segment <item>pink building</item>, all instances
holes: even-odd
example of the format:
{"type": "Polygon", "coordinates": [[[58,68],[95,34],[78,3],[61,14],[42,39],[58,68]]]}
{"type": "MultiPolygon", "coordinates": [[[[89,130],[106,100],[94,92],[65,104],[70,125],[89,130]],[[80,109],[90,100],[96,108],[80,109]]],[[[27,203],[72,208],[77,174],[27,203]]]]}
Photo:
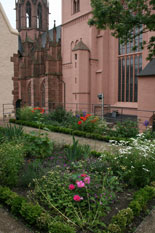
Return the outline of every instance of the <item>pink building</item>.
{"type": "MultiPolygon", "coordinates": [[[[148,102],[147,98],[150,99],[150,97],[155,100],[155,92],[153,88],[149,94],[151,84],[155,85],[155,75],[150,79],[146,88],[142,88],[145,97],[144,101],[141,90],[142,84],[138,85],[139,81],[143,78],[138,78],[137,74],[141,72],[148,62],[146,61],[147,53],[147,49],[141,50],[140,45],[143,39],[148,41],[152,33],[147,33],[138,37],[133,43],[130,43],[125,46],[119,46],[119,41],[111,36],[111,32],[109,30],[103,31],[98,30],[94,27],[90,27],[88,24],[88,20],[91,16],[91,9],[90,0],[62,0],[62,53],[63,65],[62,67],[63,79],[66,84],[66,103],[74,103],[74,106],[79,106],[79,103],[90,105],[94,104],[94,106],[100,103],[97,97],[98,93],[104,93],[104,103],[118,107],[128,108],[126,114],[130,113],[137,115],[137,110],[155,110],[155,101],[151,101],[151,105],[143,104],[148,102]],[[132,47],[137,44],[137,50],[133,52],[132,47]],[[139,104],[138,96],[141,99],[139,104]]],[[[80,105],[80,109],[87,110],[85,105],[80,105]]],[[[89,111],[93,111],[95,109],[89,109],[89,111]]]]}
{"type": "Polygon", "coordinates": [[[22,99],[24,104],[44,107],[48,111],[52,102],[55,108],[55,102],[62,103],[66,103],[66,110],[79,110],[101,114],[101,103],[97,96],[103,92],[105,106],[104,113],[117,111],[127,115],[137,115],[141,121],[147,119],[151,122],[153,118],[153,111],[155,111],[155,74],[154,61],[150,67],[152,71],[147,73],[149,78],[143,77],[137,76],[149,62],[146,61],[147,53],[147,49],[141,50],[140,44],[144,39],[147,43],[150,37],[155,33],[147,33],[138,37],[131,43],[129,43],[125,46],[120,46],[119,41],[112,36],[110,30],[102,31],[88,25],[88,21],[91,16],[91,0],[62,0],[62,26],[49,30],[48,27],[48,20],[49,6],[47,0],[16,0],[16,16],[17,28],[19,32],[19,49],[18,54],[14,54],[12,60],[14,63],[14,88],[13,92],[14,98],[14,104],[18,99],[22,99]],[[142,117],[137,110],[147,110],[145,117],[142,117]],[[132,47],[137,44],[137,50],[133,52],[132,47]]]}

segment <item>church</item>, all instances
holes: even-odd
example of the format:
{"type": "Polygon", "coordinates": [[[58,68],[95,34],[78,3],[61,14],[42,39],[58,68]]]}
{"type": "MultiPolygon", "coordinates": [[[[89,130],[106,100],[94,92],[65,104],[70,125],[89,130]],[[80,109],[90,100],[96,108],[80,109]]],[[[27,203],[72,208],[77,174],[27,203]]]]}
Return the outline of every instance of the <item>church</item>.
{"type": "Polygon", "coordinates": [[[12,60],[14,64],[14,75],[13,79],[14,87],[13,94],[15,103],[18,99],[22,99],[23,105],[38,106],[43,107],[47,111],[57,103],[63,103],[67,109],[72,111],[81,110],[96,113],[100,107],[101,102],[98,98],[98,94],[102,93],[104,97],[104,104],[117,109],[121,108],[126,109],[124,113],[129,114],[138,115],[137,110],[144,110],[151,111],[146,117],[151,118],[155,107],[155,59],[149,62],[146,60],[147,54],[147,48],[141,49],[140,43],[144,40],[149,41],[149,39],[155,32],[148,32],[137,37],[133,42],[123,46],[119,45],[119,40],[113,37],[110,30],[102,31],[88,25],[88,21],[91,17],[92,8],[89,0],[62,0],[62,25],[57,28],[55,24],[53,29],[49,30],[49,6],[47,0],[16,0],[16,19],[17,29],[19,33],[19,46],[18,53],[13,55],[12,60]],[[131,49],[136,45],[137,47],[136,52],[131,49]]]}

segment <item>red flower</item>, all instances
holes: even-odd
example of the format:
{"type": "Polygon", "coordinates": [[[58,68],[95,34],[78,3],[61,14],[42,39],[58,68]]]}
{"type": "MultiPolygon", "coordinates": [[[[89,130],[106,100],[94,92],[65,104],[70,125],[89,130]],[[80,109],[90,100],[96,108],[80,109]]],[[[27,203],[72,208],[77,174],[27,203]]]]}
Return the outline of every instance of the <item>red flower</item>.
{"type": "Polygon", "coordinates": [[[81,174],[81,177],[86,177],[88,175],[85,174],[81,174]]]}
{"type": "Polygon", "coordinates": [[[75,201],[79,202],[81,199],[82,198],[78,195],[76,195],[73,197],[74,201],[75,201]]]}
{"type": "Polygon", "coordinates": [[[34,112],[35,110],[39,110],[42,115],[45,111],[45,110],[39,107],[33,108],[34,111],[31,112],[34,112]]]}
{"type": "Polygon", "coordinates": [[[75,187],[72,183],[71,185],[70,183],[69,188],[71,190],[75,189],[75,187]]]}
{"type": "Polygon", "coordinates": [[[86,117],[87,119],[90,115],[91,117],[91,114],[87,114],[86,117]]]}
{"type": "Polygon", "coordinates": [[[82,121],[78,121],[78,125],[81,125],[82,123],[82,121]]]}
{"type": "Polygon", "coordinates": [[[85,117],[80,117],[81,120],[86,121],[88,119],[85,117]]]}

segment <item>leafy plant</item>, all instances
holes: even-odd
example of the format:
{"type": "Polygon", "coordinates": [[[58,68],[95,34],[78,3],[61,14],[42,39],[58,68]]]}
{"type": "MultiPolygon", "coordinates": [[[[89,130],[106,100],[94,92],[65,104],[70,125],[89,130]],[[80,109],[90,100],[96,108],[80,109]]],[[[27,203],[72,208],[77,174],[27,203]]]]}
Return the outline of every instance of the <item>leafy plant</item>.
{"type": "Polygon", "coordinates": [[[65,150],[66,156],[69,161],[76,161],[82,159],[86,159],[90,154],[90,149],[89,145],[80,145],[78,141],[78,139],[77,141],[73,135],[73,144],[67,148],[65,150]]]}
{"type": "Polygon", "coordinates": [[[19,177],[19,172],[24,162],[24,158],[25,152],[24,147],[22,144],[18,144],[14,142],[6,142],[0,145],[0,183],[4,185],[12,186],[16,185],[19,177]]]}
{"type": "Polygon", "coordinates": [[[34,181],[35,185],[33,189],[30,193],[30,198],[33,200],[37,200],[41,205],[45,206],[50,209],[50,213],[60,217],[66,221],[71,225],[77,228],[83,229],[84,232],[90,229],[93,233],[99,226],[104,226],[104,223],[100,219],[104,216],[105,212],[109,210],[109,205],[115,198],[115,192],[117,189],[119,183],[117,177],[113,176],[112,172],[107,172],[107,174],[101,174],[103,175],[95,174],[87,175],[87,173],[82,173],[75,172],[71,174],[67,170],[66,172],[59,167],[56,168],[56,169],[49,172],[44,176],[40,179],[34,181]]]}
{"type": "Polygon", "coordinates": [[[37,111],[35,115],[35,111],[34,113],[33,111],[33,108],[28,106],[21,108],[19,114],[19,119],[25,121],[31,121],[35,120],[35,116],[36,114],[37,116],[37,111]]]}
{"type": "Polygon", "coordinates": [[[6,127],[0,129],[0,133],[1,137],[0,135],[2,141],[11,140],[17,140],[22,139],[22,138],[24,135],[23,127],[22,126],[18,126],[9,124],[8,123],[6,127]]]}
{"type": "Polygon", "coordinates": [[[52,156],[51,155],[53,151],[53,142],[48,138],[47,134],[40,133],[39,136],[34,132],[31,132],[31,134],[25,136],[26,141],[25,142],[25,148],[28,157],[42,158],[46,158],[50,156],[52,156]]]}
{"type": "Polygon", "coordinates": [[[18,184],[23,187],[28,187],[29,184],[33,182],[33,179],[41,178],[49,169],[50,168],[44,168],[43,163],[41,160],[37,159],[33,160],[35,161],[27,160],[27,162],[25,166],[24,166],[22,170],[19,178],[19,182],[18,184]]]}
{"type": "Polygon", "coordinates": [[[138,122],[130,121],[126,121],[122,122],[117,122],[116,126],[116,130],[115,132],[118,137],[128,138],[132,137],[136,137],[139,132],[138,130],[137,123],[138,122]]]}

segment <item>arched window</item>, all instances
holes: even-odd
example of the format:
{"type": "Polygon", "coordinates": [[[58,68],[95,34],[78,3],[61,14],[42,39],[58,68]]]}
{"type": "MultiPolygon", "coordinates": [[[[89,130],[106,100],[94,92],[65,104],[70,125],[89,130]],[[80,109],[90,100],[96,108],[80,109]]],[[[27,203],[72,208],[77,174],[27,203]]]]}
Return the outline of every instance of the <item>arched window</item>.
{"type": "Polygon", "coordinates": [[[74,42],[72,40],[71,44],[70,55],[70,62],[72,62],[72,51],[74,47],[74,42]]]}
{"type": "Polygon", "coordinates": [[[44,80],[41,85],[41,106],[44,107],[45,107],[45,80],[44,80]]]}
{"type": "Polygon", "coordinates": [[[27,93],[28,101],[28,105],[31,106],[31,82],[29,82],[27,89],[27,93]]]}
{"type": "Polygon", "coordinates": [[[80,0],[73,0],[73,14],[79,12],[80,10],[80,0]]]}
{"type": "Polygon", "coordinates": [[[29,28],[31,27],[31,5],[29,1],[26,3],[26,27],[29,28]]]}
{"type": "Polygon", "coordinates": [[[40,3],[38,4],[37,15],[37,28],[41,29],[42,27],[42,7],[40,3]]]}
{"type": "Polygon", "coordinates": [[[77,1],[76,9],[78,13],[80,10],[80,1],[78,0],[77,1]]]}
{"type": "Polygon", "coordinates": [[[76,0],[73,0],[73,14],[76,13],[76,0]]]}

